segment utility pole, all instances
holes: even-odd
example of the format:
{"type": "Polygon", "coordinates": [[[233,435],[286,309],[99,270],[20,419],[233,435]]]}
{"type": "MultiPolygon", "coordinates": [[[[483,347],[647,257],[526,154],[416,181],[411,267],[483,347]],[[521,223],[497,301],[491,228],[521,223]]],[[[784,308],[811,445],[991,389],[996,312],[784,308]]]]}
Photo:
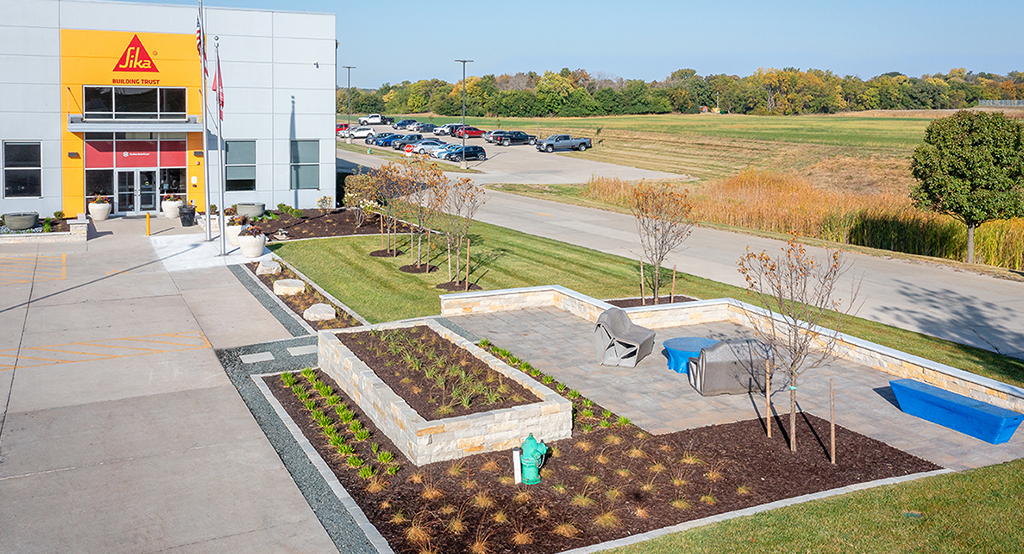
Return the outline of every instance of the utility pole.
{"type": "Polygon", "coordinates": [[[347,143],[352,144],[351,112],[351,69],[355,69],[355,66],[341,66],[347,69],[348,74],[347,91],[347,110],[348,114],[347,118],[347,143]]]}
{"type": "MultiPolygon", "coordinates": [[[[458,63],[462,63],[463,71],[463,76],[462,81],[463,85],[462,102],[462,126],[465,127],[465,117],[466,105],[465,101],[466,85],[466,63],[472,63],[474,60],[454,60],[458,63]]],[[[466,134],[463,128],[462,133],[462,152],[461,159],[462,157],[461,168],[463,169],[467,169],[467,165],[465,147],[465,142],[466,134]]]]}

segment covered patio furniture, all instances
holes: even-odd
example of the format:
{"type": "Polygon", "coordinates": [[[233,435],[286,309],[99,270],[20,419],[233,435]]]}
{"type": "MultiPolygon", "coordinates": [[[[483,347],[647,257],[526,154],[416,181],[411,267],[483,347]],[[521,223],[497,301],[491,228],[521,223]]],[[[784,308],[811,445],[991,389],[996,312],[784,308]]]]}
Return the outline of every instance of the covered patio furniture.
{"type": "Polygon", "coordinates": [[[635,367],[638,362],[652,352],[654,343],[655,331],[633,324],[626,313],[621,308],[613,307],[600,314],[595,330],[595,343],[598,361],[601,365],[629,367],[635,367]]]}
{"type": "Polygon", "coordinates": [[[769,353],[767,346],[757,340],[748,339],[742,340],[723,341],[701,349],[699,357],[690,359],[688,370],[688,380],[695,390],[703,396],[726,394],[744,394],[757,391],[763,392],[765,380],[765,363],[769,353]]]}
{"type": "Polygon", "coordinates": [[[690,359],[699,357],[701,349],[712,346],[719,341],[713,339],[698,337],[678,337],[663,341],[663,346],[668,362],[668,368],[678,373],[687,373],[690,359]]]}

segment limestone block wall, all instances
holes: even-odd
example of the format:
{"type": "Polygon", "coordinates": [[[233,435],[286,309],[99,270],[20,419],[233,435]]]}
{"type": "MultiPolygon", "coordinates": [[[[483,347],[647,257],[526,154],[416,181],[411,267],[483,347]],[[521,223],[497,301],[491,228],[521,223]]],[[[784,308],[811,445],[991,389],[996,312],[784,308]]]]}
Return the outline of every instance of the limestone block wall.
{"type": "MultiPolygon", "coordinates": [[[[318,354],[320,368],[333,378],[338,384],[415,465],[419,465],[458,458],[477,453],[506,450],[519,445],[531,432],[537,440],[551,441],[571,437],[572,407],[570,402],[522,373],[512,368],[459,335],[429,319],[413,324],[408,322],[376,325],[371,328],[395,328],[424,324],[445,338],[468,350],[498,372],[519,383],[538,397],[536,403],[464,416],[428,421],[416,412],[384,383],[371,369],[344,346],[333,332],[321,331],[318,336],[318,354]]],[[[340,332],[356,332],[366,330],[361,328],[340,332]]]]}
{"type": "Polygon", "coordinates": [[[68,220],[70,232],[32,233],[0,235],[0,244],[50,243],[87,242],[88,221],[68,220]]]}

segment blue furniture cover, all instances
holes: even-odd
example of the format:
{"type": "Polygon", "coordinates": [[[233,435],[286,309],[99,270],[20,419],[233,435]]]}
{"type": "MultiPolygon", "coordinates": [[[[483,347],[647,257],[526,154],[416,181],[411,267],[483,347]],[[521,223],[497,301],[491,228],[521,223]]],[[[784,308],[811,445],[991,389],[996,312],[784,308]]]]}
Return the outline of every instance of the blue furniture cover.
{"type": "Polygon", "coordinates": [[[719,341],[713,339],[698,337],[679,337],[670,339],[664,341],[663,344],[668,361],[668,368],[678,373],[687,373],[687,369],[690,358],[696,358],[700,356],[701,349],[711,347],[719,341]]]}
{"type": "Polygon", "coordinates": [[[996,406],[928,384],[909,379],[900,379],[889,382],[902,411],[921,418],[993,444],[1000,444],[1008,441],[1024,418],[1024,414],[1019,413],[996,406]]]}

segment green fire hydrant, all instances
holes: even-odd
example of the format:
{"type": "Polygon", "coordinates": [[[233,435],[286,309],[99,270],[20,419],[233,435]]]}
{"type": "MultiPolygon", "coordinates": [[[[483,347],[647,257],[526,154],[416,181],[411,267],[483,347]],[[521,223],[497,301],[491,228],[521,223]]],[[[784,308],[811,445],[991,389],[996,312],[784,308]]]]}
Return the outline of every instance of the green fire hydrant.
{"type": "Polygon", "coordinates": [[[547,448],[545,444],[536,440],[531,433],[521,446],[522,454],[521,453],[522,481],[525,484],[536,484],[540,483],[539,468],[543,465],[544,457],[547,452],[547,448]]]}

